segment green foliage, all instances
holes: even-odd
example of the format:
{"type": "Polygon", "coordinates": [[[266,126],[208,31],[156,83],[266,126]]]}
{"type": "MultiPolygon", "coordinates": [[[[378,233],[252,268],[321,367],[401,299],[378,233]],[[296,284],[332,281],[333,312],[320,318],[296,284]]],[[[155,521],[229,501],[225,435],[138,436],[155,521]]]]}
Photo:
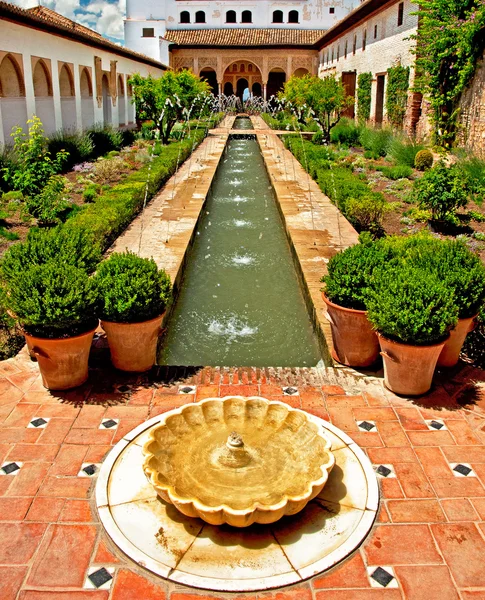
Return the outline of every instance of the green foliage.
{"type": "Polygon", "coordinates": [[[322,131],[319,131],[315,133],[312,138],[312,143],[316,145],[322,145],[324,142],[324,137],[322,131]]]}
{"type": "Polygon", "coordinates": [[[416,155],[424,148],[422,145],[418,144],[412,139],[404,140],[398,138],[394,138],[389,146],[388,155],[399,165],[403,165],[414,168],[416,155]]]}
{"type": "Polygon", "coordinates": [[[143,139],[150,140],[154,139],[156,126],[154,121],[147,121],[141,124],[141,136],[143,139]]]}
{"type": "Polygon", "coordinates": [[[404,165],[398,165],[391,167],[380,167],[379,169],[383,174],[386,177],[393,180],[397,180],[411,177],[413,173],[413,169],[411,167],[404,165]]]}
{"type": "Polygon", "coordinates": [[[328,274],[320,280],[325,284],[324,291],[330,301],[343,307],[358,310],[366,310],[366,300],[372,275],[375,269],[383,265],[385,260],[385,256],[378,245],[371,243],[369,239],[361,238],[365,242],[350,247],[331,257],[328,263],[328,274]]]}
{"type": "MultiPolygon", "coordinates": [[[[339,123],[332,128],[330,135],[331,142],[335,143],[339,143],[346,146],[354,146],[359,143],[360,133],[360,127],[356,125],[355,121],[347,118],[342,118],[339,123]]],[[[315,144],[315,136],[313,140],[315,144]]]]}
{"type": "Polygon", "coordinates": [[[331,199],[344,214],[346,214],[347,206],[347,200],[351,198],[357,199],[369,194],[370,190],[367,184],[361,180],[348,169],[344,167],[333,167],[330,169],[319,169],[317,177],[318,183],[323,192],[331,199]]]}
{"type": "Polygon", "coordinates": [[[10,171],[14,166],[14,158],[13,153],[11,149],[7,147],[0,147],[0,194],[10,191],[10,186],[9,186],[5,177],[5,173],[10,171]]]}
{"type": "Polygon", "coordinates": [[[50,261],[40,265],[32,264],[25,268],[13,270],[5,281],[6,291],[5,300],[6,306],[16,317],[23,328],[30,334],[41,337],[51,337],[55,338],[78,334],[94,325],[94,309],[96,297],[92,280],[84,270],[69,264],[58,261],[50,261]]]}
{"type": "Polygon", "coordinates": [[[41,191],[36,195],[27,197],[25,201],[26,207],[29,214],[37,219],[40,225],[49,225],[58,223],[63,212],[67,209],[68,205],[66,197],[66,187],[64,177],[57,175],[53,175],[49,179],[41,191]]]}
{"type": "Polygon", "coordinates": [[[328,143],[330,139],[330,131],[340,120],[342,112],[353,102],[353,98],[346,96],[342,82],[333,75],[322,78],[308,74],[302,77],[292,77],[285,83],[283,91],[278,95],[285,100],[288,107],[294,108],[307,118],[311,116],[321,125],[324,143],[328,143]]]}
{"type": "Polygon", "coordinates": [[[485,367],[485,306],[483,306],[477,319],[477,327],[467,336],[462,350],[463,354],[477,366],[483,368],[485,367]]]}
{"type": "Polygon", "coordinates": [[[456,324],[458,311],[448,287],[435,275],[401,260],[398,264],[393,264],[373,271],[372,285],[369,289],[366,300],[369,320],[377,331],[389,339],[406,344],[427,345],[440,342],[456,324]]]}
{"type": "Polygon", "coordinates": [[[133,75],[129,81],[133,88],[133,101],[136,108],[137,118],[142,121],[152,120],[160,130],[160,135],[163,143],[168,143],[173,126],[177,121],[182,120],[189,112],[193,119],[199,116],[207,104],[210,92],[210,85],[188,70],[176,71],[166,71],[161,78],[143,77],[138,74],[133,75]]]}
{"type": "Polygon", "coordinates": [[[388,68],[387,72],[386,103],[387,117],[392,126],[401,128],[403,125],[406,109],[409,84],[409,78],[410,68],[398,65],[388,68]]]}
{"type": "Polygon", "coordinates": [[[87,187],[84,191],[82,196],[84,202],[89,203],[94,201],[98,195],[98,191],[95,185],[92,185],[87,187]]]}
{"type": "Polygon", "coordinates": [[[478,205],[482,204],[485,193],[485,160],[480,159],[477,157],[472,157],[468,159],[459,161],[458,165],[466,179],[468,189],[472,198],[478,205]]]}
{"type": "Polygon", "coordinates": [[[388,205],[385,200],[383,195],[378,192],[371,192],[359,198],[349,198],[346,202],[346,216],[357,229],[359,231],[368,231],[377,236],[382,230],[382,224],[385,213],[388,209],[388,205]]]}
{"type": "Polygon", "coordinates": [[[121,133],[110,126],[99,125],[95,125],[87,131],[87,134],[91,140],[94,148],[93,147],[92,157],[94,158],[105,155],[113,150],[119,150],[123,144],[123,138],[121,133]]]}
{"type": "Polygon", "coordinates": [[[62,150],[57,153],[53,160],[47,146],[47,139],[44,135],[44,131],[40,119],[35,116],[27,121],[29,128],[28,133],[24,133],[21,127],[14,128],[12,135],[14,142],[14,150],[16,158],[16,162],[5,169],[4,176],[8,185],[15,190],[21,191],[24,195],[33,196],[39,193],[51,176],[61,171],[68,154],[62,150]]]}
{"type": "Polygon", "coordinates": [[[102,320],[129,323],[146,321],[156,317],[164,312],[171,295],[171,288],[169,276],[163,270],[159,270],[154,260],[142,258],[128,251],[124,253],[114,253],[106,261],[102,262],[94,278],[98,296],[98,306],[97,313],[102,320]]]}
{"type": "Polygon", "coordinates": [[[431,151],[427,149],[423,149],[418,152],[415,157],[414,164],[415,168],[421,171],[424,171],[431,168],[434,162],[433,155],[431,151]]]}
{"type": "Polygon", "coordinates": [[[470,219],[471,220],[477,222],[485,222],[485,215],[476,211],[470,211],[466,214],[470,219]]]}
{"type": "Polygon", "coordinates": [[[372,73],[370,72],[359,73],[357,80],[358,85],[357,90],[357,116],[359,124],[364,124],[370,117],[371,101],[372,73]]]}
{"type": "Polygon", "coordinates": [[[458,208],[466,206],[468,198],[466,183],[460,170],[456,165],[448,167],[441,161],[437,165],[425,172],[423,176],[414,183],[413,192],[416,201],[420,207],[430,210],[434,219],[439,220],[446,219],[447,216],[453,215],[458,208]]]}
{"type": "Polygon", "coordinates": [[[121,146],[123,147],[130,146],[135,142],[137,135],[137,133],[135,129],[131,128],[132,129],[124,129],[120,131],[121,139],[121,146]]]}
{"type": "Polygon", "coordinates": [[[75,165],[88,160],[93,155],[94,145],[92,139],[88,134],[84,133],[68,131],[59,131],[47,140],[47,148],[52,156],[56,156],[63,151],[67,152],[67,157],[63,164],[63,171],[68,171],[75,165]]]}
{"type": "Polygon", "coordinates": [[[382,128],[373,128],[365,127],[361,129],[360,142],[364,148],[366,150],[370,153],[369,158],[377,159],[380,157],[386,156],[390,147],[393,137],[392,131],[390,129],[382,128]]]}
{"type": "Polygon", "coordinates": [[[10,202],[15,201],[19,202],[23,200],[24,198],[22,192],[16,191],[11,191],[3,194],[1,200],[2,198],[2,202],[10,202]]]}
{"type": "Polygon", "coordinates": [[[19,239],[19,235],[17,233],[9,231],[2,226],[0,226],[0,236],[9,241],[14,241],[19,239]]]}

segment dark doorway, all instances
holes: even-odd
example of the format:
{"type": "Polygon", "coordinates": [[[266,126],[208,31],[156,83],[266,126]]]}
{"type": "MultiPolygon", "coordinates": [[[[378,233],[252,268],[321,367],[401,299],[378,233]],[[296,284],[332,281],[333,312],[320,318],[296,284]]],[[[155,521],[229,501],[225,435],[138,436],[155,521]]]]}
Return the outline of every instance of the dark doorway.
{"type": "Polygon", "coordinates": [[[279,72],[273,71],[270,72],[268,77],[267,92],[267,98],[270,99],[272,95],[276,96],[279,91],[283,90],[284,85],[286,80],[286,76],[285,72],[281,71],[279,72]]]}
{"type": "Polygon", "coordinates": [[[230,82],[226,82],[224,85],[224,90],[223,92],[225,96],[229,96],[233,95],[234,91],[233,90],[233,84],[230,82]]]}
{"type": "Polygon", "coordinates": [[[252,91],[253,95],[257,97],[262,97],[262,88],[260,83],[256,82],[254,84],[253,82],[252,91]]]}
{"type": "Polygon", "coordinates": [[[247,79],[243,78],[239,78],[237,82],[237,89],[236,94],[242,101],[244,92],[248,87],[248,83],[247,79]]]}
{"type": "Polygon", "coordinates": [[[375,124],[378,125],[382,124],[383,118],[384,95],[385,85],[385,75],[378,75],[377,78],[376,101],[375,118],[375,124]]]}
{"type": "Polygon", "coordinates": [[[351,96],[354,100],[353,104],[352,104],[341,114],[344,116],[353,119],[355,116],[355,103],[356,81],[356,72],[342,72],[342,82],[344,86],[345,92],[347,96],[351,96]]]}
{"type": "Polygon", "coordinates": [[[211,90],[214,95],[218,95],[218,88],[217,77],[216,72],[212,69],[203,69],[200,73],[201,79],[206,81],[210,84],[211,90]]]}

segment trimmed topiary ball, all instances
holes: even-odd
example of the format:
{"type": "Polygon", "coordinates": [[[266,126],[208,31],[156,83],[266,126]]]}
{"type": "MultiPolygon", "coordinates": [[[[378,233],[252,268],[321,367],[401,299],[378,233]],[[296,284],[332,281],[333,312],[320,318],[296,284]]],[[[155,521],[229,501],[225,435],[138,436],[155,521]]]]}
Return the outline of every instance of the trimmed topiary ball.
{"type": "Polygon", "coordinates": [[[431,151],[427,149],[423,149],[418,152],[415,157],[414,165],[417,170],[423,171],[428,169],[432,167],[434,160],[431,151]]]}
{"type": "Polygon", "coordinates": [[[114,253],[104,262],[100,266],[94,277],[98,295],[97,312],[99,318],[105,321],[128,323],[142,322],[155,318],[163,313],[171,298],[171,286],[170,279],[164,270],[158,268],[154,260],[142,258],[128,251],[123,253],[114,253]]]}

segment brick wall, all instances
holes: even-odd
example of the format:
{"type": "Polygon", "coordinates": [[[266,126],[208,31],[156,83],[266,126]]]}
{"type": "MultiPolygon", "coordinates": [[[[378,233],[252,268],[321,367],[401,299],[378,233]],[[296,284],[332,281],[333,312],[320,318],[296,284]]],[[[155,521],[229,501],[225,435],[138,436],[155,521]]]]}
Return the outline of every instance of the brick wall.
{"type": "Polygon", "coordinates": [[[485,158],[485,53],[478,66],[473,79],[462,97],[460,105],[461,109],[460,124],[461,128],[459,134],[458,139],[460,146],[464,146],[483,158],[485,158]]]}

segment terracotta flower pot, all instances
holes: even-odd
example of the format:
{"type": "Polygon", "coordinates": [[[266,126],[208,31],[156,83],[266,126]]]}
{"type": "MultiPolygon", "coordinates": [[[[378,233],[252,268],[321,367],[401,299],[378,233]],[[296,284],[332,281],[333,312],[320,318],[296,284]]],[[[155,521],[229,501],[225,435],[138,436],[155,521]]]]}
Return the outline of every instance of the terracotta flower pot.
{"type": "Polygon", "coordinates": [[[419,396],[428,392],[431,387],[434,372],[438,358],[446,341],[436,344],[424,346],[419,346],[392,341],[379,334],[378,335],[384,367],[384,382],[386,387],[394,393],[406,396],[419,396]]]}
{"type": "Polygon", "coordinates": [[[52,339],[35,337],[24,333],[29,350],[37,359],[44,386],[51,390],[67,390],[81,385],[88,379],[88,361],[93,338],[96,327],[85,333],[74,337],[52,339]]]}
{"type": "Polygon", "coordinates": [[[158,337],[163,316],[163,314],[155,318],[147,321],[135,323],[121,323],[105,321],[101,321],[101,325],[107,335],[110,349],[112,364],[119,370],[134,372],[141,372],[149,370],[154,364],[156,360],[156,356],[158,337]]]}
{"type": "Polygon", "coordinates": [[[322,296],[327,308],[326,317],[330,323],[334,348],[331,355],[337,362],[354,367],[367,367],[376,362],[379,356],[379,345],[377,335],[367,318],[367,311],[361,310],[348,309],[333,303],[322,292],[322,296]]]}
{"type": "Polygon", "coordinates": [[[450,337],[446,342],[439,356],[437,365],[441,367],[454,367],[458,362],[460,353],[467,334],[475,328],[476,324],[476,314],[474,317],[459,319],[457,325],[450,333],[450,337]]]}

